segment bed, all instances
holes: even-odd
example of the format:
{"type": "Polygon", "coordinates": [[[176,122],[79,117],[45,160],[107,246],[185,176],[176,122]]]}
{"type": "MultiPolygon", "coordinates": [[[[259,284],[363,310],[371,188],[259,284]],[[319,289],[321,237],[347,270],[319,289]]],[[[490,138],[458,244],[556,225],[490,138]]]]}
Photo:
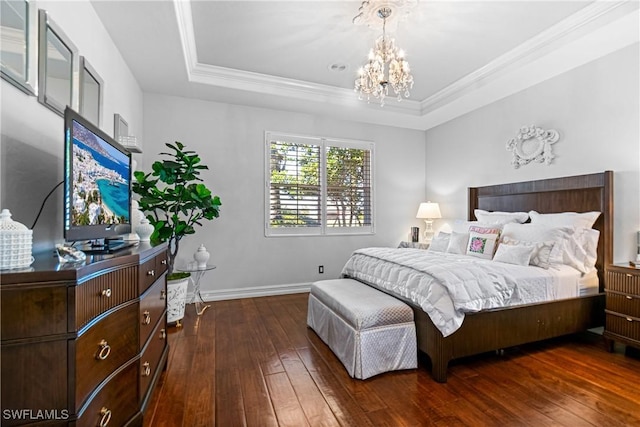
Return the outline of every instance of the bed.
{"type": "Polygon", "coordinates": [[[599,280],[598,289],[588,295],[543,302],[532,303],[503,308],[494,308],[465,314],[463,323],[454,333],[445,336],[420,306],[407,298],[375,285],[375,280],[364,280],[360,277],[352,277],[401,299],[413,308],[416,325],[418,348],[431,359],[432,377],[439,382],[446,383],[448,363],[454,359],[587,330],[604,324],[604,267],[612,262],[613,254],[613,172],[607,171],[602,173],[489,186],[468,188],[469,220],[475,220],[474,210],[514,212],[534,210],[541,213],[578,212],[600,211],[600,215],[592,227],[600,232],[595,263],[599,280]]]}

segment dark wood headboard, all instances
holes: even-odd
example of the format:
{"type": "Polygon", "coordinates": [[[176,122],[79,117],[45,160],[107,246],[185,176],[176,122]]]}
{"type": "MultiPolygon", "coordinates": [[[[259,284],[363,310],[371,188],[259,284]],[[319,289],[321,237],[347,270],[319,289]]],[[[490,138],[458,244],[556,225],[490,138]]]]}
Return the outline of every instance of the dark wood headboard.
{"type": "Polygon", "coordinates": [[[469,209],[468,216],[469,220],[475,220],[474,209],[481,209],[489,211],[526,212],[533,210],[544,213],[600,211],[602,213],[592,228],[600,230],[598,250],[598,256],[596,264],[600,281],[600,289],[604,287],[604,268],[613,262],[613,171],[606,171],[601,173],[533,181],[469,188],[469,209]]]}

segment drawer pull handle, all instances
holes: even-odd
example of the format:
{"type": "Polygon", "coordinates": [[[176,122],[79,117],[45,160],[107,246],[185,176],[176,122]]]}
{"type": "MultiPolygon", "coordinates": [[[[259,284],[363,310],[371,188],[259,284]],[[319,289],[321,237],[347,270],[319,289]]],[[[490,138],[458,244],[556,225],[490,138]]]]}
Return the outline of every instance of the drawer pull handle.
{"type": "Polygon", "coordinates": [[[143,319],[142,324],[144,325],[148,325],[151,323],[151,319],[150,312],[148,311],[144,311],[143,314],[143,319]]]}
{"type": "Polygon", "coordinates": [[[151,371],[149,362],[144,362],[143,365],[142,373],[141,374],[143,377],[150,376],[151,371]]]}
{"type": "Polygon", "coordinates": [[[632,300],[633,300],[633,297],[629,295],[624,296],[627,298],[625,299],[632,300]]]}
{"type": "Polygon", "coordinates": [[[96,354],[96,359],[101,360],[106,360],[109,355],[111,351],[111,347],[108,344],[106,340],[102,340],[99,345],[100,349],[97,355],[96,354]]]}
{"type": "Polygon", "coordinates": [[[167,260],[165,259],[164,258],[161,262],[162,265],[167,265],[167,260]]]}
{"type": "Polygon", "coordinates": [[[105,298],[110,298],[112,294],[112,292],[111,288],[107,288],[107,289],[102,290],[101,295],[107,297],[105,298]]]}
{"type": "Polygon", "coordinates": [[[626,317],[626,319],[628,322],[632,322],[635,320],[629,317],[626,317]]]}
{"type": "Polygon", "coordinates": [[[166,337],[166,331],[164,328],[160,330],[160,337],[158,337],[162,340],[164,340],[166,337]]]}
{"type": "Polygon", "coordinates": [[[162,300],[166,299],[166,292],[163,288],[163,290],[161,290],[160,295],[160,299],[162,300]]]}
{"type": "Polygon", "coordinates": [[[99,427],[106,427],[109,423],[111,419],[111,414],[112,416],[111,410],[107,409],[106,407],[102,407],[100,411],[101,418],[99,423],[99,427]]]}
{"type": "Polygon", "coordinates": [[[147,276],[155,276],[155,272],[154,270],[150,270],[147,272],[147,276]]]}
{"type": "Polygon", "coordinates": [[[627,273],[626,276],[628,277],[632,277],[632,274],[627,273]]]}

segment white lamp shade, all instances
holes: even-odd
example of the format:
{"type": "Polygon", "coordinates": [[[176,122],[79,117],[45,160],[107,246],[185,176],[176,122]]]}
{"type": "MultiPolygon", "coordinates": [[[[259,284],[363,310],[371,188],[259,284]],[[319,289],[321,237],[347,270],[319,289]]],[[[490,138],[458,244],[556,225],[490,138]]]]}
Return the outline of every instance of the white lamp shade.
{"type": "Polygon", "coordinates": [[[441,214],[438,203],[430,202],[424,202],[420,204],[416,217],[416,218],[425,219],[436,219],[441,218],[441,214]]]}

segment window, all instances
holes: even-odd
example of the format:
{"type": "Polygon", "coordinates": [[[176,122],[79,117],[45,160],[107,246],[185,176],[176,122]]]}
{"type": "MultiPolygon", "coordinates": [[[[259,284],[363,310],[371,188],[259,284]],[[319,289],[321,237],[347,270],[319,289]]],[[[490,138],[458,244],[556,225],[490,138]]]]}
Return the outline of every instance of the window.
{"type": "Polygon", "coordinates": [[[372,171],[373,155],[373,143],[338,140],[315,137],[306,137],[266,132],[266,166],[265,230],[266,236],[285,235],[360,234],[373,232],[373,175],[372,171]]]}

